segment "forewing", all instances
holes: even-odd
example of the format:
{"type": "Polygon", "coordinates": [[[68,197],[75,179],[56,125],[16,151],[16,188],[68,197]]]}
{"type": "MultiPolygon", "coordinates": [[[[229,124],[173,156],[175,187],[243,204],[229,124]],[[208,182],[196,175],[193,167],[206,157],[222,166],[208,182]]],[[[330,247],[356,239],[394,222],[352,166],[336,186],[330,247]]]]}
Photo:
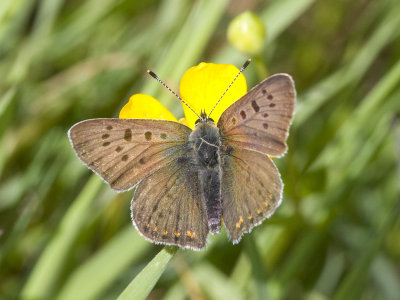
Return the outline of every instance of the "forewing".
{"type": "Polygon", "coordinates": [[[238,243],[244,233],[250,232],[254,226],[260,224],[263,220],[271,215],[279,205],[281,201],[283,185],[278,170],[268,156],[258,152],[251,150],[236,148],[228,155],[222,154],[222,189],[221,194],[222,201],[223,221],[230,237],[234,243],[238,243]]]}
{"type": "Polygon", "coordinates": [[[201,190],[199,182],[198,173],[195,166],[188,163],[189,158],[182,157],[178,160],[170,164],[163,167],[141,181],[136,189],[131,205],[131,212],[132,220],[136,228],[146,239],[160,244],[173,245],[177,245],[183,248],[188,248],[198,250],[204,248],[206,244],[208,231],[209,231],[204,206],[201,195],[201,190]]]}
{"type": "Polygon", "coordinates": [[[261,82],[240,99],[231,105],[221,116],[218,122],[218,125],[225,140],[228,144],[258,151],[273,156],[280,156],[287,150],[286,140],[294,111],[296,93],[293,80],[288,74],[276,74],[261,82]]]}
{"type": "Polygon", "coordinates": [[[104,179],[114,189],[119,191],[128,190],[138,183],[140,179],[175,160],[187,151],[187,140],[191,130],[186,126],[176,122],[161,120],[135,119],[110,119],[97,119],[87,120],[76,124],[70,129],[68,134],[74,150],[82,162],[104,179]]]}

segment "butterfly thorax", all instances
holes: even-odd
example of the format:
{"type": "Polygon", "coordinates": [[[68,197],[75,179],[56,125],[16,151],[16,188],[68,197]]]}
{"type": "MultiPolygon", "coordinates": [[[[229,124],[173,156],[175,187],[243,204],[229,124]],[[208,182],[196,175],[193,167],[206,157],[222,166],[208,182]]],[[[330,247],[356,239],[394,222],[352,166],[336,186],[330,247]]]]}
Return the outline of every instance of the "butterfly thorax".
{"type": "Polygon", "coordinates": [[[201,167],[210,168],[216,168],[219,164],[219,151],[221,144],[220,134],[219,129],[212,120],[202,120],[197,123],[194,129],[190,135],[189,140],[192,144],[194,149],[197,162],[201,167]]]}
{"type": "Polygon", "coordinates": [[[211,233],[219,233],[221,225],[222,210],[221,207],[221,183],[220,149],[221,143],[220,133],[219,129],[212,120],[206,118],[199,121],[190,135],[189,140],[193,148],[194,158],[199,168],[198,174],[201,185],[202,193],[202,197],[207,216],[208,226],[211,233]]]}

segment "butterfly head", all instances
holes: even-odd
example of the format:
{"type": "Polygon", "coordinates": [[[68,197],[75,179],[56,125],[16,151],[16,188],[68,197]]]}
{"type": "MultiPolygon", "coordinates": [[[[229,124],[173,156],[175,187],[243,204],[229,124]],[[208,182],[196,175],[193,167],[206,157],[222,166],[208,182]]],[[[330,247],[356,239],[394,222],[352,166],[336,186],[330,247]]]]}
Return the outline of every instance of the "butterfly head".
{"type": "Polygon", "coordinates": [[[200,114],[200,115],[199,119],[196,120],[195,125],[199,124],[200,123],[215,123],[213,119],[208,116],[205,111],[202,110],[200,114]]]}

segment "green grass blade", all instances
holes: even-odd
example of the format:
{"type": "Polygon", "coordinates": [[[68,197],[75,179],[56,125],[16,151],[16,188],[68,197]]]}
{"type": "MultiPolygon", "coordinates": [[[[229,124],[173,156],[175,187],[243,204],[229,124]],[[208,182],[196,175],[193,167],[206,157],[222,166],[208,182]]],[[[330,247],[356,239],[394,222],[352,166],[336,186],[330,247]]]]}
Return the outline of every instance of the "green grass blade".
{"type": "Polygon", "coordinates": [[[70,275],[68,280],[61,290],[57,299],[73,299],[77,297],[80,299],[98,299],[102,294],[128,267],[141,258],[145,251],[152,245],[148,242],[134,230],[133,226],[128,226],[116,236],[107,244],[96,253],[90,260],[86,262],[73,273],[70,275]]]}
{"type": "Polygon", "coordinates": [[[208,297],[206,299],[223,299],[238,300],[245,299],[244,294],[240,290],[234,283],[230,281],[228,277],[219,270],[207,262],[203,262],[195,267],[193,271],[194,275],[198,282],[201,288],[208,297]]]}
{"type": "Polygon", "coordinates": [[[22,299],[42,299],[51,295],[55,285],[60,275],[65,262],[65,258],[68,254],[86,219],[85,217],[88,213],[91,205],[104,182],[94,174],[90,179],[87,184],[78,197],[71,206],[62,221],[54,237],[41,256],[22,291],[21,296],[22,299]]]}
{"type": "Polygon", "coordinates": [[[247,287],[252,271],[252,265],[247,253],[244,251],[242,251],[231,274],[230,281],[241,290],[245,291],[247,287]]]}
{"type": "Polygon", "coordinates": [[[332,300],[359,299],[366,282],[370,267],[374,260],[382,244],[387,233],[398,218],[399,207],[397,202],[394,208],[387,217],[382,227],[374,239],[365,249],[353,266],[338,288],[332,300]]]}
{"type": "Polygon", "coordinates": [[[260,300],[268,298],[267,295],[266,283],[267,277],[266,271],[265,271],[260,254],[256,246],[253,236],[248,236],[245,240],[245,250],[249,259],[251,263],[252,272],[252,276],[255,282],[255,284],[257,299],[261,299],[260,300]]]}
{"type": "Polygon", "coordinates": [[[260,15],[261,19],[265,20],[265,24],[267,32],[267,45],[273,41],[302,14],[316,1],[314,0],[300,0],[296,1],[288,0],[279,0],[277,1],[271,1],[271,3],[265,11],[260,15]]]}
{"type": "Polygon", "coordinates": [[[177,247],[164,247],[146,266],[132,281],[125,289],[118,298],[120,300],[128,300],[135,299],[139,300],[144,299],[148,296],[162,274],[167,266],[169,261],[173,257],[177,250],[177,247]]]}
{"type": "Polygon", "coordinates": [[[387,15],[382,21],[380,25],[376,28],[355,58],[347,65],[336,71],[300,97],[297,106],[296,118],[294,120],[294,126],[301,126],[319,108],[341,90],[352,83],[359,81],[374,61],[374,60],[383,48],[390,42],[399,36],[400,18],[398,18],[400,11],[400,7],[398,6],[387,14],[387,15]]]}
{"type": "Polygon", "coordinates": [[[381,288],[384,299],[391,300],[396,300],[400,294],[400,286],[399,284],[400,280],[400,276],[397,271],[396,266],[391,263],[390,258],[383,254],[381,254],[375,258],[372,264],[371,268],[372,276],[377,283],[381,288]],[[383,273],[386,276],[382,276],[383,273]]]}
{"type": "MultiPolygon", "coordinates": [[[[366,97],[358,109],[354,112],[353,117],[345,122],[338,131],[335,137],[328,146],[326,146],[323,152],[314,163],[314,168],[326,167],[333,161],[339,161],[340,157],[341,164],[335,164],[335,168],[340,169],[354,159],[363,143],[359,137],[361,132],[367,130],[374,130],[375,125],[384,115],[393,111],[388,105],[387,99],[390,94],[400,84],[400,60],[370,92],[366,97]],[[354,146],[351,148],[347,147],[350,143],[354,146]],[[353,144],[359,140],[358,146],[353,144]]],[[[391,102],[396,103],[398,99],[392,98],[391,102]]]]}
{"type": "MultiPolygon", "coordinates": [[[[195,3],[185,23],[179,32],[168,51],[154,71],[164,80],[168,79],[177,84],[180,78],[187,69],[197,62],[202,52],[206,46],[214,31],[221,17],[228,2],[227,0],[216,1],[200,0],[195,3]],[[203,22],[206,18],[207,22],[203,22]]],[[[152,81],[148,81],[143,89],[143,93],[151,95],[158,99],[164,100],[163,103],[166,107],[170,108],[173,113],[178,114],[181,112],[181,107],[177,103],[176,99],[165,92],[158,82],[152,81]]]]}

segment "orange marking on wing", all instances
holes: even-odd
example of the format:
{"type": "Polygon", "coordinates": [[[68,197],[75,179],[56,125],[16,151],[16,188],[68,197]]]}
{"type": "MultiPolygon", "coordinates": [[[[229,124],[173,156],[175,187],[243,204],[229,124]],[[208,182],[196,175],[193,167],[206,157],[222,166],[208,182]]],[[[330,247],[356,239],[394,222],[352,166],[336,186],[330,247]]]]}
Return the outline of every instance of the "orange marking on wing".
{"type": "Polygon", "coordinates": [[[196,234],[196,233],[189,230],[187,230],[186,235],[192,239],[195,238],[196,234]]]}
{"type": "Polygon", "coordinates": [[[239,229],[241,226],[243,222],[243,218],[244,217],[240,216],[239,220],[236,224],[236,228],[239,229]]]}

